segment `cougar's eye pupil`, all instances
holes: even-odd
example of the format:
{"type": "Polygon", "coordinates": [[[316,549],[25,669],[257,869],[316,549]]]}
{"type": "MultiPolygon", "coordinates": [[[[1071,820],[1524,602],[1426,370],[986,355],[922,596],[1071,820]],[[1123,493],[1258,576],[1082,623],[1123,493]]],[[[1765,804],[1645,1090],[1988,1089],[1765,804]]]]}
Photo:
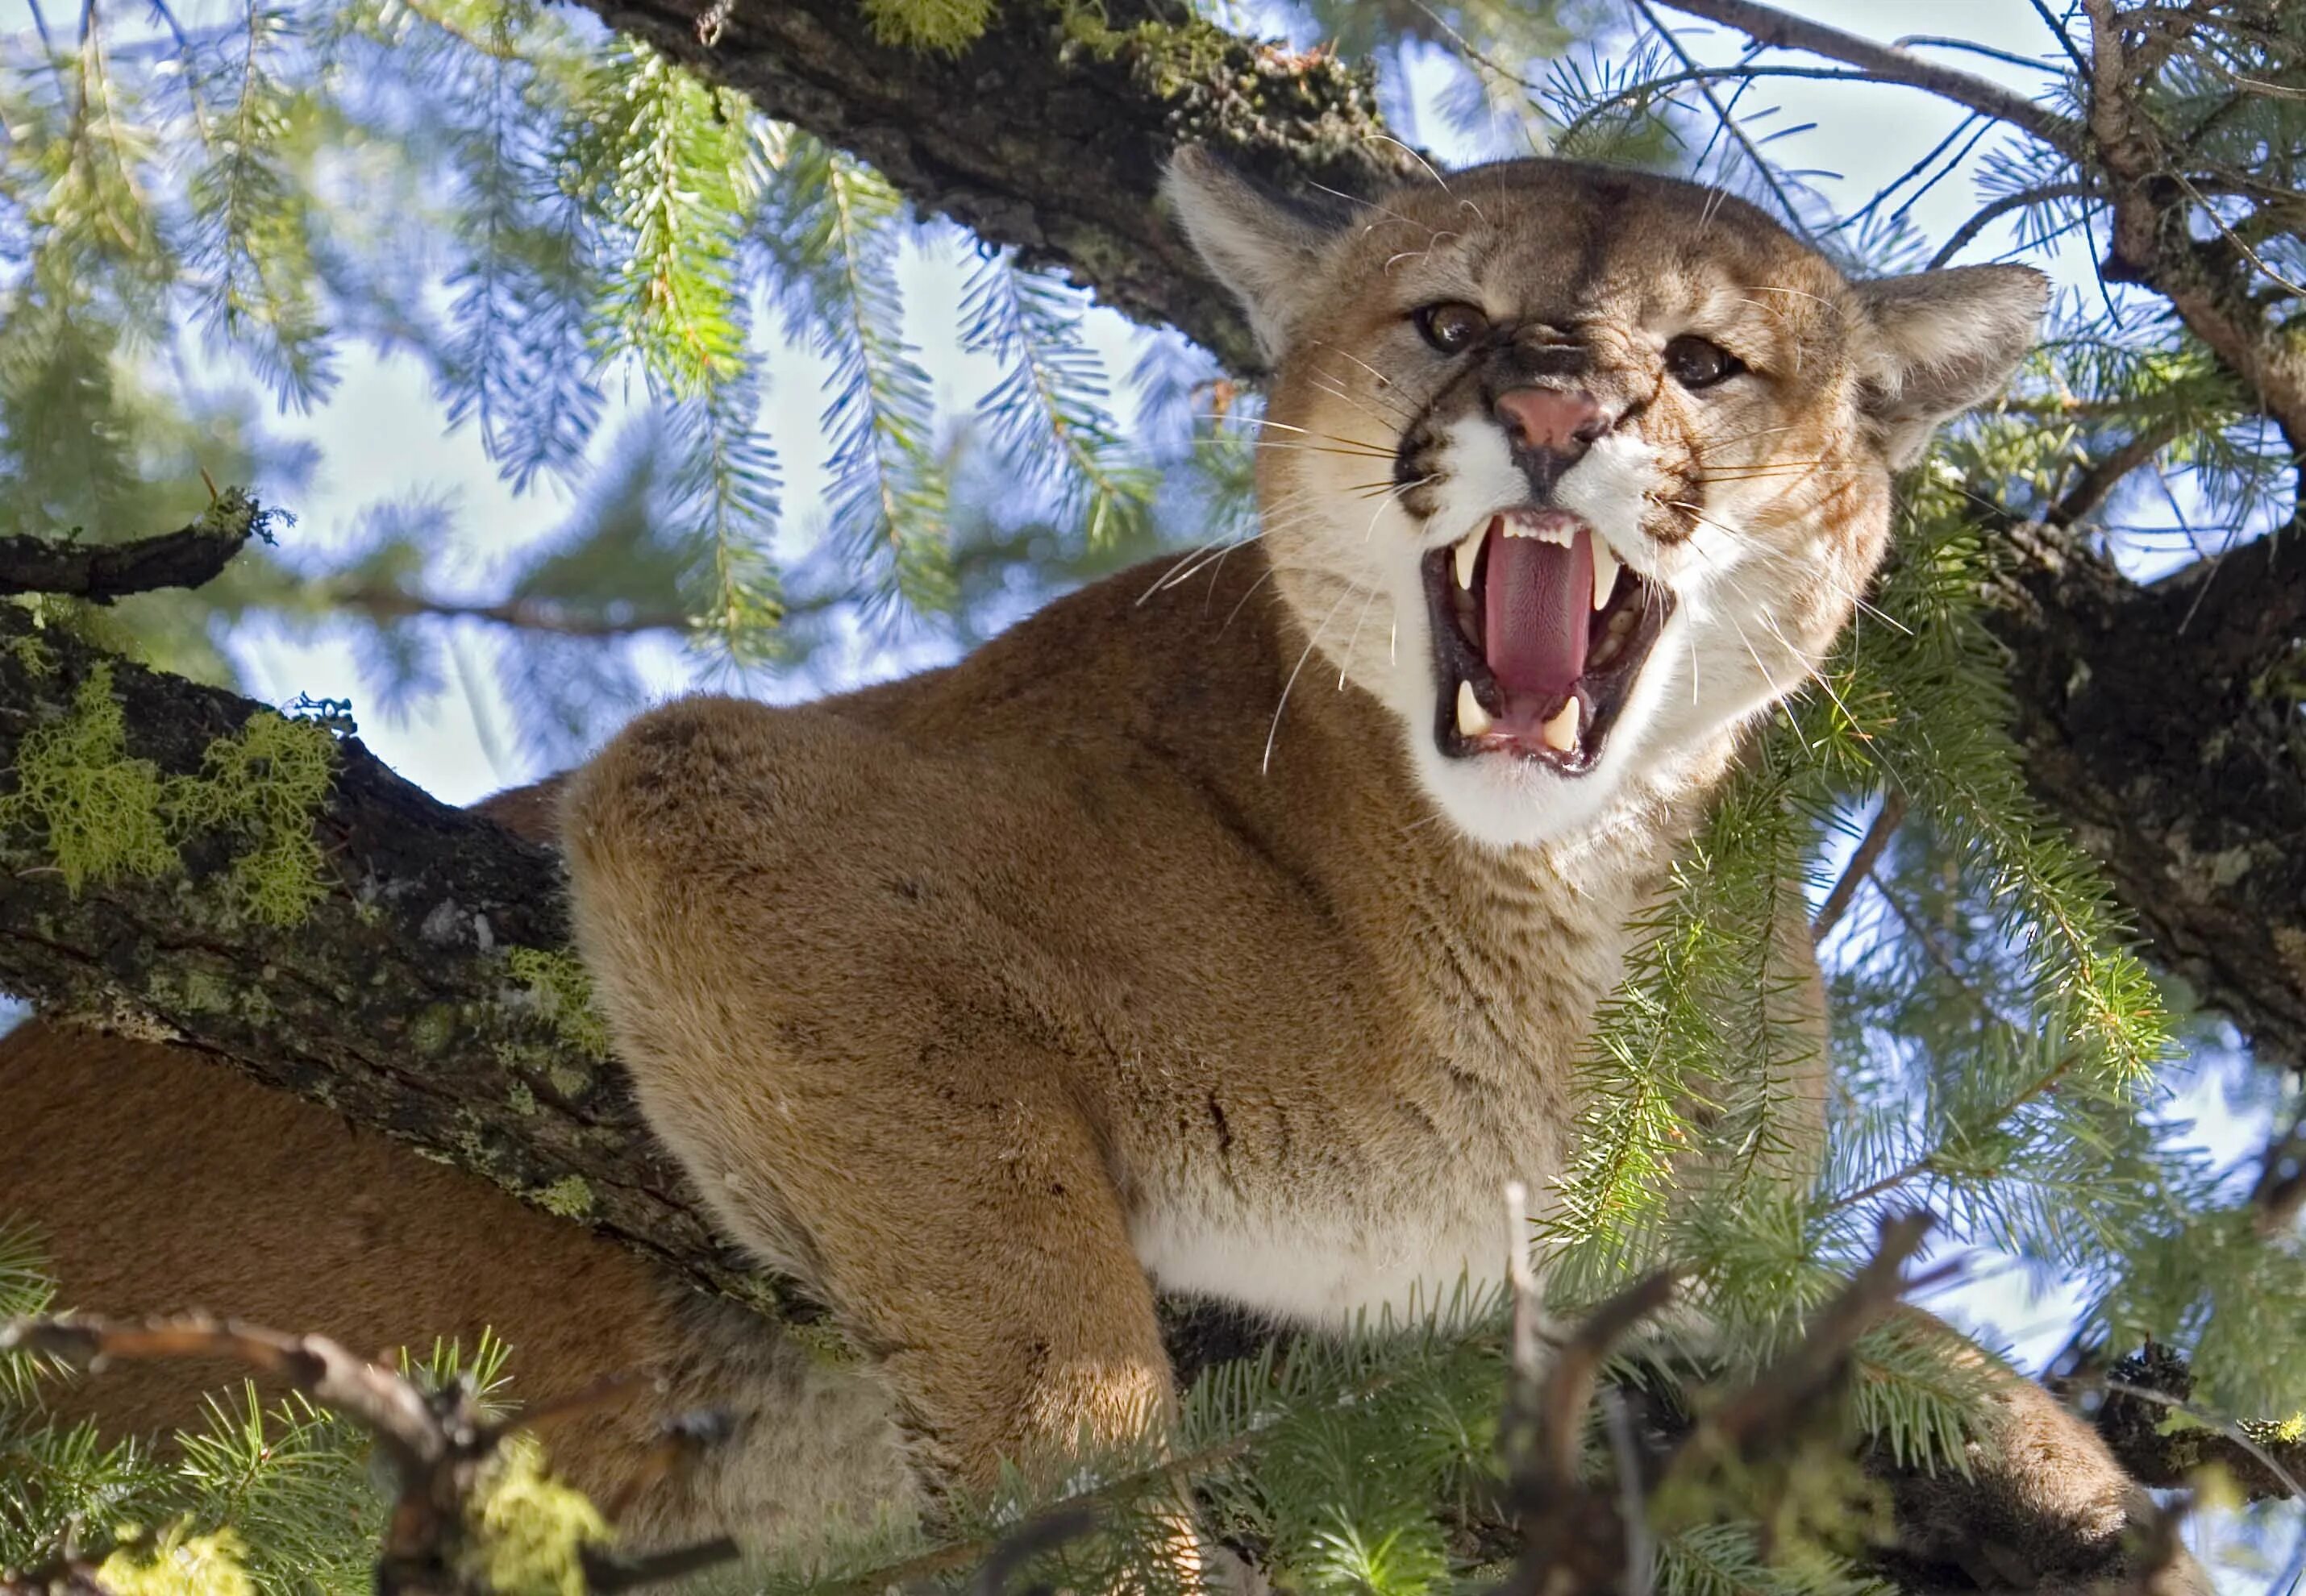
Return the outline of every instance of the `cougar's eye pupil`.
{"type": "Polygon", "coordinates": [[[1743,363],[1719,346],[1694,335],[1683,335],[1670,341],[1665,349],[1665,362],[1668,371],[1681,386],[1694,389],[1711,387],[1745,370],[1743,363]]]}
{"type": "Polygon", "coordinates": [[[1477,307],[1459,302],[1447,302],[1420,308],[1413,317],[1422,335],[1432,348],[1446,354],[1460,353],[1473,345],[1489,329],[1488,318],[1477,307]]]}

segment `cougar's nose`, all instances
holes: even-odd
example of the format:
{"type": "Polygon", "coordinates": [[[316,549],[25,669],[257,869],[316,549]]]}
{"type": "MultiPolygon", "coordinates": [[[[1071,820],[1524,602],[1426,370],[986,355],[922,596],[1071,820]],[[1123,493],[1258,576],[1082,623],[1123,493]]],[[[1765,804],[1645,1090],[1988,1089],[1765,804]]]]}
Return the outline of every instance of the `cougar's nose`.
{"type": "Polygon", "coordinates": [[[1608,431],[1609,424],[1597,400],[1585,391],[1543,388],[1520,388],[1500,394],[1495,401],[1495,415],[1513,440],[1514,456],[1541,492],[1550,490],[1566,471],[1584,456],[1590,445],[1608,431]]]}

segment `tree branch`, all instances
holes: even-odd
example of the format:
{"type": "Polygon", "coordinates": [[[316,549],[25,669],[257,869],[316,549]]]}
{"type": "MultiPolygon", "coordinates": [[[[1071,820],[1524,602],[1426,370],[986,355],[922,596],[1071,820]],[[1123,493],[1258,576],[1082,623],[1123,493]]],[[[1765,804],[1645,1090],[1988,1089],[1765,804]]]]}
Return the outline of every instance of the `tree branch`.
{"type": "Polygon", "coordinates": [[[1857,66],[1878,81],[1918,89],[2027,131],[2068,154],[2079,154],[2086,145],[2084,131],[2066,117],[1990,80],[1747,0],[1658,0],[1670,9],[1736,29],[1761,46],[1797,49],[1857,66]]]}
{"type": "Polygon", "coordinates": [[[1811,924],[1812,942],[1822,943],[1844,915],[1863,883],[1871,874],[1905,816],[1908,803],[1903,795],[1893,789],[1885,792],[1875,815],[1811,924]]]}
{"type": "MultiPolygon", "coordinates": [[[[499,1588],[489,1575],[487,1525],[476,1509],[494,1484],[504,1438],[528,1424],[484,1422],[465,1389],[431,1394],[393,1370],[358,1358],[325,1336],[291,1335],[199,1315],[136,1321],[66,1315],[34,1318],[0,1326],[0,1353],[21,1349],[92,1370],[114,1360],[226,1357],[285,1378],[313,1401],[354,1421],[372,1436],[397,1488],[373,1573],[378,1596],[491,1596],[499,1588]]],[[[639,1561],[620,1559],[583,1539],[583,1521],[571,1519],[561,1530],[560,1551],[578,1588],[602,1593],[666,1580],[738,1558],[737,1546],[726,1538],[639,1561]]],[[[550,1555],[534,1546],[525,1549],[532,1558],[550,1555]]],[[[522,1530],[534,1534],[545,1527],[531,1521],[522,1530]]]]}
{"type": "Polygon", "coordinates": [[[2190,230],[2196,216],[2210,213],[2200,194],[2165,158],[2159,132],[2136,104],[2135,88],[2158,68],[2159,55],[2148,50],[2134,59],[2122,43],[2123,17],[2108,0],[2082,0],[2091,20],[2089,140],[2092,155],[2107,175],[2113,215],[2111,248],[2102,273],[2110,280],[2140,283],[2166,296],[2187,327],[2247,384],[2293,444],[2306,447],[2306,357],[2287,337],[2271,331],[2248,295],[2250,276],[2264,264],[2219,221],[2225,243],[2238,246],[2243,258],[2233,261],[2190,230]]]}
{"type": "Polygon", "coordinates": [[[2188,980],[2207,1005],[2229,1013],[2268,1064],[2306,1063],[2306,738],[2300,723],[2306,696],[2306,568],[2293,529],[2265,537],[2147,587],[2130,581],[2074,537],[2037,523],[1998,529],[2011,558],[1991,627],[2010,652],[2017,722],[2029,782],[2107,868],[2120,899],[2151,941],[2156,960],[2188,980]]]}
{"type": "Polygon", "coordinates": [[[168,588],[198,587],[219,575],[252,535],[269,542],[269,516],[253,498],[235,488],[226,490],[199,520],[175,531],[120,543],[90,543],[22,534],[0,537],[0,595],[38,594],[70,596],[105,605],[126,595],[168,588]]]}
{"type": "Polygon", "coordinates": [[[1301,55],[1225,32],[1174,0],[1116,0],[1099,7],[1004,4],[977,42],[955,55],[910,50],[875,38],[867,7],[839,0],[584,0],[606,22],[666,52],[712,81],[744,90],[764,114],[793,123],[869,160],[923,210],[946,214],[992,243],[1015,245],[1028,267],[1059,269],[1132,318],[1178,327],[1240,371],[1257,369],[1255,345],[1229,298],[1208,278],[1153,198],[1167,155],[1184,141],[1208,144],[1248,175],[1302,193],[1362,193],[1422,173],[1418,157],[1389,135],[1375,107],[1373,73],[1319,52],[1301,55]]]}

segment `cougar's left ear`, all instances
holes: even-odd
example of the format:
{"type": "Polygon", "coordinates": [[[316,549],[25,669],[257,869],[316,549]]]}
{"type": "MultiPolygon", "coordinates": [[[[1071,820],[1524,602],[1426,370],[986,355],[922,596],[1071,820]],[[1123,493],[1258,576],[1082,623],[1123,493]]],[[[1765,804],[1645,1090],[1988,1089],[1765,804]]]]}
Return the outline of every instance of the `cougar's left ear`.
{"type": "Polygon", "coordinates": [[[1865,373],[1864,408],[1878,427],[1884,452],[1893,469],[1909,465],[1920,457],[1934,430],[1945,420],[1996,394],[2034,342],[2050,287],[2042,272],[2021,266],[1977,266],[1950,269],[1854,284],[1871,324],[1871,357],[1865,373]]]}
{"type": "Polygon", "coordinates": [[[1316,266],[1331,234],[1320,221],[1252,184],[1209,151],[1187,146],[1172,156],[1161,189],[1201,260],[1241,303],[1268,360],[1277,359],[1287,342],[1290,329],[1311,301],[1316,266]]]}

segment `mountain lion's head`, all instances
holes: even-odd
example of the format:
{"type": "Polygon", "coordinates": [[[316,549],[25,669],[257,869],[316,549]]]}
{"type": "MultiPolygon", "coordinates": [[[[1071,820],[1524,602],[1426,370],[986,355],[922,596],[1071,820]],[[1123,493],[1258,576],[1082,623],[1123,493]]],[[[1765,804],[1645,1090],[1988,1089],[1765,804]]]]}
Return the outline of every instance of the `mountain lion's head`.
{"type": "Polygon", "coordinates": [[[1400,717],[1422,783],[1459,828],[1492,845],[1543,841],[1586,825],[1628,780],[1670,783],[1677,763],[1801,683],[1849,617],[1886,544],[1892,471],[1917,460],[1935,424],[1997,390],[2028,346],[2046,300],[2046,279],[2025,267],[1971,267],[1856,283],[1750,206],[1710,187],[1592,165],[1526,159],[1448,174],[1325,222],[1271,199],[1204,155],[1183,152],[1166,187],[1193,244],[1241,301],[1274,366],[1260,450],[1261,532],[1281,589],[1320,651],[1400,717]]]}

